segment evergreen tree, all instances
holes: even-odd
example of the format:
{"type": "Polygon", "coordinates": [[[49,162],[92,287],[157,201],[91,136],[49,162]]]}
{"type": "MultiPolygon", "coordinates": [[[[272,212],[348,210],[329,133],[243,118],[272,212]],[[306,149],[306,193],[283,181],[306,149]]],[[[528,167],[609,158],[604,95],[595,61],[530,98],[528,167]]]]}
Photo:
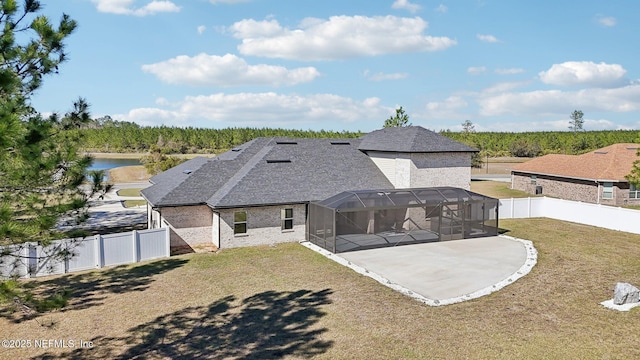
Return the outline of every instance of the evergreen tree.
{"type": "Polygon", "coordinates": [[[570,122],[569,129],[573,131],[574,132],[582,131],[583,129],[584,121],[583,116],[584,116],[583,112],[579,110],[576,110],[570,114],[570,122]]]}
{"type": "Polygon", "coordinates": [[[385,120],[384,127],[384,128],[393,127],[398,127],[411,126],[411,123],[409,123],[409,117],[405,112],[402,106],[396,109],[396,113],[394,116],[390,116],[389,118],[385,120]]]}
{"type": "MultiPolygon", "coordinates": [[[[630,173],[625,176],[626,180],[628,180],[630,184],[635,185],[636,189],[640,189],[640,160],[636,160],[635,162],[634,160],[633,166],[630,172],[630,173]]],[[[635,155],[640,156],[640,150],[639,149],[635,155]]]]}
{"type": "MultiPolygon", "coordinates": [[[[38,89],[46,75],[57,73],[59,65],[65,61],[64,40],[76,29],[76,23],[65,14],[55,27],[48,18],[37,14],[42,7],[37,0],[26,0],[21,8],[14,0],[0,0],[0,25],[2,32],[0,39],[0,249],[0,264],[6,269],[19,262],[29,262],[18,255],[27,242],[36,242],[46,247],[55,239],[81,236],[76,232],[64,232],[57,230],[57,225],[63,218],[67,223],[78,224],[87,219],[88,198],[107,190],[101,183],[102,173],[90,174],[95,181],[91,186],[86,185],[87,169],[93,160],[89,157],[80,155],[77,146],[79,138],[64,129],[77,128],[90,119],[87,104],[82,98],[74,105],[74,109],[63,117],[54,114],[46,118],[37,113],[30,103],[30,97],[38,89]]],[[[0,281],[0,300],[21,301],[10,280],[0,281]]],[[[57,257],[67,257],[71,255],[67,249],[51,252],[46,256],[57,257]]]]}

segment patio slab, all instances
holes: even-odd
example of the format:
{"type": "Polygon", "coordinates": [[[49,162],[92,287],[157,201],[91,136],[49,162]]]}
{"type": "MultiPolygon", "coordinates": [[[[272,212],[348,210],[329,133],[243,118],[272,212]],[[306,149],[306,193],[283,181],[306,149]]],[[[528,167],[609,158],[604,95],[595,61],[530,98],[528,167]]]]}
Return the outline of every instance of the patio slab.
{"type": "Polygon", "coordinates": [[[310,243],[304,245],[311,247],[336,261],[380,282],[430,305],[436,306],[455,303],[485,295],[498,290],[528,273],[537,261],[537,253],[531,242],[506,236],[488,237],[409,245],[333,254],[310,243]]]}

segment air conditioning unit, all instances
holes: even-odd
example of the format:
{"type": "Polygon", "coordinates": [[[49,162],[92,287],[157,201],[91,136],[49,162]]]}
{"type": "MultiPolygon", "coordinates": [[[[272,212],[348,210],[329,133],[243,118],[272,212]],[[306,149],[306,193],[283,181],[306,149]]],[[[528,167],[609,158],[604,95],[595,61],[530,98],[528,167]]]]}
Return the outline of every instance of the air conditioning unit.
{"type": "Polygon", "coordinates": [[[543,193],[543,189],[541,185],[537,185],[535,190],[535,194],[537,195],[541,195],[543,193]]]}

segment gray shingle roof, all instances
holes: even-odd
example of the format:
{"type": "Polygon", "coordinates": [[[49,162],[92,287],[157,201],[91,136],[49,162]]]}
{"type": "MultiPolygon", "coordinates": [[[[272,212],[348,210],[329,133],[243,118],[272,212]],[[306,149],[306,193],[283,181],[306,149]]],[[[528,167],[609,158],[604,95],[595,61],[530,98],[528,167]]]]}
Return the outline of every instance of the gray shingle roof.
{"type": "Polygon", "coordinates": [[[315,139],[259,138],[240,146],[241,151],[230,151],[216,158],[203,160],[199,158],[193,159],[152,178],[153,185],[143,191],[143,195],[154,206],[172,206],[202,204],[207,204],[213,208],[218,208],[289,203],[302,203],[314,200],[321,200],[342,191],[392,187],[391,183],[378,169],[368,156],[357,150],[360,139],[315,139]],[[192,169],[189,175],[182,172],[186,169],[192,169]],[[332,145],[337,140],[342,144],[332,145]]]}
{"type": "Polygon", "coordinates": [[[386,128],[374,131],[363,136],[359,149],[363,151],[377,151],[398,152],[417,153],[446,152],[477,152],[478,150],[419,126],[409,126],[405,127],[394,127],[386,128]]]}
{"type": "Polygon", "coordinates": [[[143,190],[142,194],[152,206],[176,206],[206,204],[213,208],[219,208],[300,203],[322,200],[344,191],[393,188],[392,184],[362,150],[417,152],[477,151],[420,127],[406,127],[385,129],[373,132],[360,139],[327,139],[257,138],[215,158],[195,158],[153,177],[151,181],[154,185],[143,190]]]}

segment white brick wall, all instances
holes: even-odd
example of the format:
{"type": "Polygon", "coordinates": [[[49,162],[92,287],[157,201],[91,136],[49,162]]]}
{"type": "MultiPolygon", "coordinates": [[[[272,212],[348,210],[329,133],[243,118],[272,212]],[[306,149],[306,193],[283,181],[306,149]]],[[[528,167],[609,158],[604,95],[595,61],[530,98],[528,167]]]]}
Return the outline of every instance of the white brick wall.
{"type": "Polygon", "coordinates": [[[200,205],[198,206],[166,207],[159,210],[162,220],[167,223],[170,228],[171,247],[180,247],[193,246],[201,244],[212,244],[212,211],[207,205],[200,205]]]}
{"type": "Polygon", "coordinates": [[[373,161],[394,186],[396,188],[427,187],[451,186],[469,190],[471,174],[471,153],[403,153],[371,151],[367,153],[373,161]]]}
{"type": "Polygon", "coordinates": [[[470,190],[471,174],[471,153],[414,153],[411,158],[412,162],[410,187],[429,187],[450,186],[470,190]]]}

